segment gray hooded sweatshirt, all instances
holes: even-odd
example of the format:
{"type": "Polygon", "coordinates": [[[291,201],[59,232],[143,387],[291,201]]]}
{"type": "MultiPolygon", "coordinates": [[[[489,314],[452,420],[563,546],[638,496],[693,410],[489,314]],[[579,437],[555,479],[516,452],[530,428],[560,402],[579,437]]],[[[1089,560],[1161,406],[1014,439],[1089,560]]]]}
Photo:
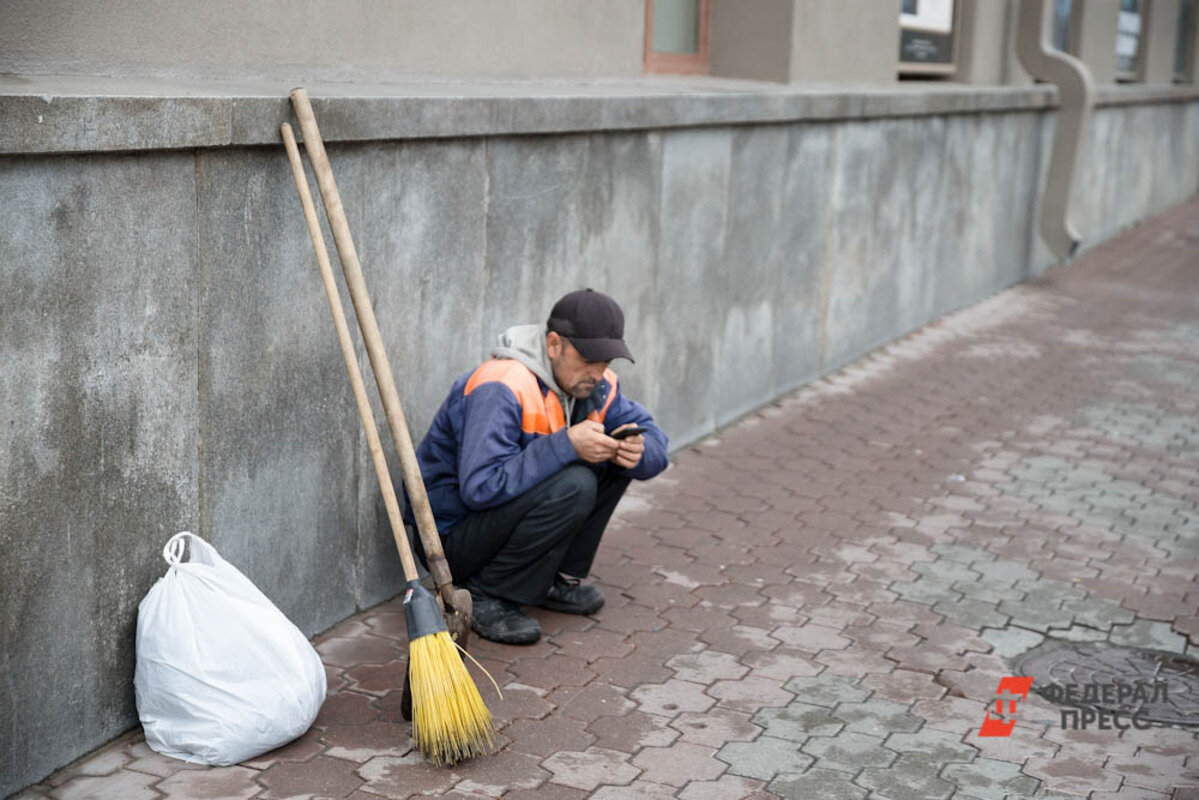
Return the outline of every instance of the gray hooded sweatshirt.
{"type": "Polygon", "coordinates": [[[491,353],[492,357],[514,359],[528,367],[558,397],[568,422],[572,419],[575,399],[560,388],[553,375],[551,364],[546,347],[547,330],[545,324],[527,324],[510,327],[498,336],[498,343],[491,353]]]}

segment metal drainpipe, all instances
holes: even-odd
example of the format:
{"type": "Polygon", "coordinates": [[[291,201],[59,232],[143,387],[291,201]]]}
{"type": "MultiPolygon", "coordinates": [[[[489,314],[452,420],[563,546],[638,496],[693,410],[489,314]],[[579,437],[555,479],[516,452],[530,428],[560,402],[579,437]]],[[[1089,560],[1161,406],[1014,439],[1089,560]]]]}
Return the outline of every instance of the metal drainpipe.
{"type": "Polygon", "coordinates": [[[1043,194],[1040,221],[1041,234],[1050,249],[1059,260],[1066,261],[1073,257],[1081,244],[1081,237],[1068,218],[1073,183],[1093,105],[1094,83],[1088,68],[1079,59],[1055,49],[1052,44],[1050,18],[1053,0],[1020,0],[1016,33],[1016,51],[1022,65],[1036,79],[1055,84],[1059,92],[1059,107],[1048,174],[1043,194]]]}

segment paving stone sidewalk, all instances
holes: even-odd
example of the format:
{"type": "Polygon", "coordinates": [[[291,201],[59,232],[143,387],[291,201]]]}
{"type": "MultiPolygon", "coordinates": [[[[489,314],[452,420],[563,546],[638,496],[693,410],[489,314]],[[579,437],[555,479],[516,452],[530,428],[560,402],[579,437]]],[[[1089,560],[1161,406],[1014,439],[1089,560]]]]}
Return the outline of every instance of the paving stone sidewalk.
{"type": "Polygon", "coordinates": [[[289,747],[242,765],[223,769],[190,768],[150,752],[136,732],[59,773],[21,798],[389,798],[429,795],[462,798],[806,798],[900,800],[1092,797],[1140,800],[1199,798],[1199,746],[1194,729],[1062,730],[1058,708],[1031,694],[1009,738],[979,738],[978,729],[1010,658],[1049,637],[1134,644],[1193,654],[1199,643],[1199,204],[1192,201],[1127,233],[1076,262],[921,330],[780,401],[678,455],[670,472],[630,493],[605,539],[595,571],[609,603],[594,619],[538,613],[546,638],[529,649],[473,641],[472,650],[505,690],[502,701],[484,684],[503,744],[498,754],[449,769],[431,768],[414,754],[398,709],[405,650],[403,615],[392,601],[318,636],[332,692],[313,730],[289,747]]]}

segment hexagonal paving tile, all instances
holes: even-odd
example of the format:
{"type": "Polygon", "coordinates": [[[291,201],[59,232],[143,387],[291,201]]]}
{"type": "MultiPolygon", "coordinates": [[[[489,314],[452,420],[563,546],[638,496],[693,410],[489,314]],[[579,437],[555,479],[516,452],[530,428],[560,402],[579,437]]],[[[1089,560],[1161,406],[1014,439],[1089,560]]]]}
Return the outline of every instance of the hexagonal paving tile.
{"type": "Polygon", "coordinates": [[[703,687],[697,684],[677,679],[672,679],[660,684],[642,685],[630,693],[630,698],[635,701],[643,712],[672,718],[682,713],[705,711],[715,705],[716,699],[705,694],[703,687]]]}
{"type": "Polygon", "coordinates": [[[1094,791],[1115,791],[1121,783],[1121,778],[1118,774],[1099,768],[1095,764],[1070,756],[1062,757],[1051,757],[1031,758],[1025,764],[1023,770],[1026,774],[1042,780],[1046,789],[1069,794],[1088,794],[1094,791]]]}
{"type": "Polygon", "coordinates": [[[320,740],[322,733],[320,729],[312,727],[304,735],[281,747],[252,759],[242,762],[242,766],[249,767],[258,770],[263,770],[281,761],[305,761],[324,751],[325,747],[320,740]]]}
{"type": "Polygon", "coordinates": [[[621,716],[602,717],[588,725],[588,732],[596,737],[595,745],[599,747],[626,752],[631,754],[646,746],[667,746],[679,738],[679,732],[670,726],[670,718],[652,715],[637,710],[621,716]]]}
{"type": "Polygon", "coordinates": [[[454,787],[455,791],[488,797],[501,797],[511,790],[540,788],[550,777],[549,772],[539,766],[540,757],[509,749],[484,758],[478,758],[456,765],[453,769],[461,778],[454,787]]]}
{"type": "Polygon", "coordinates": [[[740,664],[737,656],[712,650],[706,650],[698,653],[687,653],[676,655],[666,662],[665,666],[675,671],[677,678],[706,685],[722,679],[741,679],[750,669],[740,664]]]}
{"type": "Polygon", "coordinates": [[[867,790],[858,786],[852,782],[852,776],[845,772],[814,767],[801,775],[784,774],[774,779],[768,786],[768,790],[788,800],[861,800],[867,796],[867,790]]]}
{"type": "Polygon", "coordinates": [[[756,676],[750,676],[738,680],[718,681],[708,688],[707,693],[718,699],[721,706],[747,712],[751,712],[766,707],[778,707],[791,701],[795,695],[780,688],[778,681],[756,676]]]}
{"type": "Polygon", "coordinates": [[[338,667],[350,667],[363,664],[382,665],[402,658],[402,654],[398,646],[391,640],[364,634],[350,638],[333,637],[315,645],[323,661],[338,667]]]}
{"type": "Polygon", "coordinates": [[[610,684],[594,683],[578,691],[567,701],[559,705],[558,713],[585,722],[590,722],[605,716],[619,716],[627,713],[635,708],[635,703],[626,697],[624,690],[610,684]]]}
{"type": "Polygon", "coordinates": [[[502,733],[511,740],[513,748],[521,752],[546,757],[559,750],[583,750],[595,742],[595,736],[585,730],[586,723],[560,715],[552,715],[544,720],[517,720],[505,727],[502,733]]]}
{"type": "Polygon", "coordinates": [[[583,751],[560,751],[542,761],[541,766],[553,774],[551,782],[588,791],[592,791],[602,784],[613,785],[627,785],[641,773],[640,769],[628,763],[628,754],[592,746],[583,751]]]}
{"type": "Polygon", "coordinates": [[[326,747],[328,756],[364,763],[377,756],[403,756],[413,747],[410,725],[375,721],[359,726],[331,726],[322,734],[321,741],[326,747]]]}
{"type": "Polygon", "coordinates": [[[750,715],[724,708],[716,708],[701,714],[682,714],[669,723],[671,727],[679,731],[683,741],[719,748],[730,741],[749,741],[756,737],[762,729],[750,721],[750,715]]]}
{"type": "Polygon", "coordinates": [[[897,669],[887,674],[873,674],[865,676],[860,683],[861,689],[873,691],[873,699],[884,699],[908,705],[918,700],[925,699],[935,700],[941,698],[947,691],[945,687],[936,683],[933,676],[927,673],[901,669],[897,669]]]}
{"type": "Polygon", "coordinates": [[[355,773],[356,763],[320,755],[306,762],[280,762],[260,773],[258,781],[268,788],[259,796],[264,800],[280,800],[298,795],[342,797],[363,785],[366,781],[355,773]]]}
{"type": "Polygon", "coordinates": [[[870,692],[858,687],[855,680],[832,674],[823,674],[815,676],[799,676],[787,681],[784,685],[785,689],[795,694],[797,700],[808,703],[832,708],[843,702],[858,702],[866,700],[870,692]]]}
{"type": "Polygon", "coordinates": [[[161,795],[150,786],[160,779],[152,775],[126,770],[121,770],[107,776],[86,776],[73,779],[53,791],[52,796],[58,800],[157,800],[161,795]]]}
{"type": "Polygon", "coordinates": [[[802,743],[812,736],[836,736],[844,727],[844,723],[831,715],[831,710],[824,707],[798,702],[794,702],[783,708],[764,709],[756,713],[752,719],[753,723],[763,727],[766,735],[786,739],[798,743],[802,743]]]}
{"type": "Polygon", "coordinates": [[[886,767],[895,761],[899,754],[883,747],[883,739],[855,732],[842,732],[834,737],[813,737],[802,745],[801,751],[814,757],[818,768],[837,770],[855,775],[864,767],[886,767]]]}
{"type": "Polygon", "coordinates": [[[589,800],[671,800],[675,795],[675,787],[642,782],[631,786],[604,786],[589,795],[589,800]]]}
{"type": "Polygon", "coordinates": [[[814,623],[794,626],[787,625],[779,626],[771,631],[771,636],[779,641],[784,645],[804,652],[817,653],[823,650],[844,648],[850,645],[850,639],[841,635],[837,629],[814,623]]]}
{"type": "Polygon", "coordinates": [[[819,673],[825,667],[813,661],[810,655],[784,648],[779,648],[769,652],[755,651],[747,654],[741,661],[756,675],[784,681],[794,677],[811,676],[819,673]]]}
{"type": "Polygon", "coordinates": [[[878,769],[870,768],[863,770],[855,780],[857,784],[891,800],[940,800],[948,797],[956,790],[954,785],[938,777],[942,765],[931,761],[921,754],[903,754],[890,767],[878,769]]]}
{"type": "MultiPolygon", "coordinates": [[[[361,787],[373,796],[381,796],[394,800],[405,800],[410,796],[418,793],[440,795],[450,790],[460,779],[460,775],[452,768],[439,767],[427,762],[417,751],[401,757],[382,756],[369,760],[358,768],[356,774],[366,782],[361,787]]],[[[298,784],[295,792],[300,796],[312,796],[302,794],[303,786],[298,784]]],[[[330,791],[327,796],[334,797],[344,796],[330,791]]]]}
{"type": "Polygon", "coordinates": [[[764,735],[751,742],[733,742],[726,745],[715,756],[730,765],[728,770],[731,774],[764,780],[770,780],[779,773],[801,773],[813,763],[814,758],[800,752],[799,745],[795,742],[764,735]]]}
{"type": "Polygon", "coordinates": [[[65,782],[73,778],[89,776],[98,777],[112,774],[126,765],[130,758],[126,749],[130,744],[144,743],[140,736],[132,742],[126,737],[122,737],[55,773],[52,783],[65,782]]]}
{"type": "Polygon", "coordinates": [[[182,769],[207,769],[204,765],[192,764],[160,754],[150,749],[144,740],[140,739],[131,743],[126,751],[132,760],[126,765],[126,769],[142,772],[160,777],[166,777],[174,774],[182,769]]]}
{"type": "Polygon", "coordinates": [[[905,732],[913,732],[919,729],[923,723],[921,719],[909,713],[906,705],[879,699],[874,699],[864,702],[847,702],[839,704],[832,712],[832,716],[846,722],[849,730],[885,738],[888,733],[905,732]]]}
{"type": "Polygon", "coordinates": [[[884,746],[898,753],[915,753],[924,755],[928,760],[938,763],[968,763],[978,755],[977,749],[962,742],[960,735],[930,728],[911,733],[893,733],[884,741],[884,746]]]}
{"type": "Polygon", "coordinates": [[[769,796],[761,791],[765,785],[763,781],[730,775],[725,775],[714,781],[692,781],[678,794],[679,800],[766,800],[769,796]]]}
{"type": "Polygon", "coordinates": [[[157,786],[170,798],[185,798],[189,800],[197,800],[201,798],[219,798],[223,800],[248,800],[258,794],[263,788],[255,780],[259,772],[243,767],[234,766],[197,771],[180,771],[162,781],[157,786]]]}
{"type": "Polygon", "coordinates": [[[1002,800],[1013,795],[1020,796],[1029,796],[1039,787],[1039,781],[1023,774],[1019,766],[1008,762],[979,757],[969,764],[950,764],[943,770],[942,776],[970,795],[985,800],[1002,800]]]}
{"type": "Polygon", "coordinates": [[[705,781],[714,779],[726,770],[725,764],[715,758],[716,749],[684,742],[678,742],[666,747],[646,747],[632,759],[632,763],[644,770],[641,779],[649,782],[679,787],[692,780],[705,781]]]}

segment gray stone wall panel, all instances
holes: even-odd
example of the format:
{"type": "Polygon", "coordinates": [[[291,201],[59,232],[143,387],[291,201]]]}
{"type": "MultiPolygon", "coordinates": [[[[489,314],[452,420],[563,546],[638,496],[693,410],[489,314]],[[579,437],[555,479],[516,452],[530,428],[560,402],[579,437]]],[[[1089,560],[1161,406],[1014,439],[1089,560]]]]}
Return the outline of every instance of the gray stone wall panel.
{"type": "MultiPolygon", "coordinates": [[[[485,346],[479,309],[483,307],[486,278],[484,260],[487,195],[486,146],[482,141],[456,140],[439,143],[415,142],[364,147],[354,151],[362,169],[364,202],[370,210],[356,230],[362,264],[413,442],[420,442],[452,381],[478,363],[485,346]]],[[[359,488],[358,605],[365,608],[395,594],[402,585],[402,570],[365,440],[358,455],[362,478],[359,488]]],[[[397,489],[403,479],[380,404],[375,403],[377,423],[397,489]]],[[[362,368],[372,398],[377,398],[368,362],[360,346],[362,368]]]]}
{"type": "Polygon", "coordinates": [[[723,323],[716,332],[714,388],[717,426],[732,420],[761,404],[759,398],[777,393],[772,360],[760,357],[774,352],[776,290],[788,259],[794,226],[784,224],[784,181],[779,179],[779,170],[788,167],[789,130],[782,127],[769,126],[735,130],[733,134],[728,183],[727,226],[721,283],[714,287],[724,308],[723,323]]]}
{"type": "Polygon", "coordinates": [[[715,429],[717,417],[717,352],[724,331],[723,294],[726,285],[728,205],[733,133],[727,129],[681,131],[666,137],[663,145],[661,196],[661,238],[659,243],[658,378],[664,392],[655,410],[661,423],[678,444],[693,440],[715,429]]]}
{"type": "Polygon", "coordinates": [[[197,522],[196,344],[194,334],[195,184],[191,157],[179,155],[0,160],[0,214],[5,235],[0,238],[0,417],[5,439],[0,452],[0,560],[5,578],[0,583],[0,664],[6,689],[0,693],[0,730],[10,733],[0,754],[0,794],[7,794],[128,728],[135,720],[132,686],[134,628],[138,601],[166,568],[159,553],[168,536],[197,522]]]}
{"type": "Polygon", "coordinates": [[[822,364],[823,281],[831,211],[831,171],[836,132],[833,125],[801,125],[790,128],[781,196],[781,214],[773,233],[779,237],[775,250],[782,256],[774,287],[773,371],[776,391],[781,393],[820,375],[822,364]]]}
{"type": "MultiPolygon", "coordinates": [[[[944,274],[947,266],[939,256],[939,245],[947,239],[942,225],[929,225],[926,221],[951,218],[950,209],[964,207],[968,209],[983,201],[969,195],[973,187],[969,172],[964,173],[965,181],[956,185],[942,183],[949,175],[947,153],[951,129],[964,121],[956,116],[928,121],[904,120],[898,150],[892,155],[898,166],[902,223],[901,236],[895,244],[899,259],[895,276],[896,301],[894,311],[898,330],[907,331],[919,327],[939,315],[935,295],[939,273],[944,274]],[[929,187],[946,186],[940,191],[928,191],[929,187]]],[[[963,264],[955,264],[950,267],[961,277],[963,264]]],[[[961,234],[968,247],[971,233],[963,230],[961,234]]]]}
{"type": "Polygon", "coordinates": [[[938,315],[959,308],[969,298],[985,294],[992,276],[994,235],[994,192],[972,192],[975,186],[995,186],[997,133],[994,121],[972,116],[954,118],[946,123],[945,147],[940,162],[939,191],[932,196],[941,198],[937,216],[945,227],[933,230],[953,229],[961,233],[957,236],[936,236],[931,248],[933,273],[933,307],[938,315]]]}
{"type": "Polygon", "coordinates": [[[672,357],[660,347],[661,325],[660,309],[673,303],[673,286],[660,283],[660,209],[663,136],[655,131],[642,134],[592,137],[608,149],[603,156],[611,159],[612,185],[607,226],[596,228],[585,251],[585,262],[598,272],[606,260],[608,281],[604,290],[620,301],[625,312],[625,338],[636,361],[632,364],[622,360],[612,365],[618,373],[623,393],[647,406],[652,413],[658,414],[662,405],[673,401],[673,387],[666,387],[660,377],[661,364],[672,357]]]}
{"type": "MultiPolygon", "coordinates": [[[[197,157],[198,199],[195,225],[200,242],[199,293],[199,356],[202,534],[253,581],[304,631],[319,631],[354,611],[358,423],[351,393],[289,169],[280,149],[202,153],[197,157]]],[[[352,221],[361,219],[361,178],[350,169],[355,162],[341,157],[336,163],[338,181],[352,221]]]]}
{"type": "Polygon", "coordinates": [[[1031,276],[1034,261],[1033,242],[1039,240],[1034,209],[1039,197],[1039,188],[1041,137],[1044,116],[1040,114],[1003,115],[997,119],[999,126],[996,143],[995,183],[995,200],[991,209],[995,234],[994,245],[991,251],[994,262],[990,286],[992,290],[1004,288],[1031,276]]]}
{"type": "Polygon", "coordinates": [[[1093,115],[1091,128],[1085,142],[1073,201],[1078,226],[1087,246],[1099,243],[1136,221],[1176,203],[1195,192],[1199,181],[1196,163],[1199,150],[1199,130],[1195,125],[1197,104],[1098,109],[1093,115]]]}
{"type": "Polygon", "coordinates": [[[901,314],[899,277],[904,267],[900,249],[911,212],[909,188],[904,182],[905,167],[899,156],[919,148],[921,143],[911,120],[889,120],[879,124],[851,123],[839,128],[833,195],[833,217],[826,268],[829,278],[825,341],[825,364],[835,368],[895,335],[901,314]]]}
{"type": "Polygon", "coordinates": [[[637,363],[614,363],[627,393],[653,407],[656,399],[654,366],[661,353],[654,325],[659,324],[657,276],[659,137],[654,134],[604,135],[497,139],[487,144],[489,186],[486,228],[486,294],[482,309],[483,357],[495,345],[497,335],[510,325],[544,322],[555,300],[569,290],[588,287],[611,294],[626,308],[626,337],[637,363]]]}
{"type": "MultiPolygon", "coordinates": [[[[1035,115],[1040,119],[1039,139],[1039,156],[1035,181],[1036,190],[1031,215],[1031,247],[1032,257],[1030,263],[1036,275],[1042,274],[1048,267],[1056,263],[1057,259],[1048,248],[1040,233],[1042,204],[1041,200],[1047,178],[1048,170],[1056,127],[1056,114],[1043,113],[1035,115]]],[[[1081,175],[1081,165],[1075,173],[1081,175]]]]}
{"type": "Polygon", "coordinates": [[[724,322],[717,342],[715,387],[718,426],[739,417],[761,404],[761,397],[772,397],[818,372],[820,360],[820,285],[828,222],[828,180],[831,150],[831,128],[824,126],[764,126],[734,132],[729,183],[728,226],[722,300],[724,322]]]}
{"type": "Polygon", "coordinates": [[[1036,193],[1040,138],[1039,119],[1033,115],[1007,115],[998,117],[974,116],[950,118],[946,125],[946,140],[939,191],[928,197],[935,205],[919,214],[920,218],[940,220],[940,225],[920,225],[917,229],[926,241],[919,242],[912,255],[930,251],[936,254],[931,318],[943,315],[1029,276],[1029,243],[1036,193]],[[959,235],[945,236],[945,230],[957,231],[959,235]]]}
{"type": "Polygon", "coordinates": [[[494,347],[496,334],[513,325],[543,321],[554,300],[562,293],[583,285],[607,284],[606,275],[587,272],[578,256],[583,239],[584,205],[605,208],[607,203],[593,196],[601,188],[588,184],[589,138],[573,135],[560,137],[506,138],[488,142],[487,155],[490,184],[486,228],[486,290],[483,314],[484,348],[494,347]]]}
{"type": "MultiPolygon", "coordinates": [[[[1151,196],[1150,207],[1156,211],[1167,208],[1177,202],[1177,198],[1189,196],[1199,188],[1199,103],[1160,108],[1150,107],[1154,121],[1152,128],[1154,143],[1151,163],[1155,177],[1150,188],[1151,196]]],[[[1146,166],[1143,159],[1140,165],[1142,169],[1146,166]]]]}

